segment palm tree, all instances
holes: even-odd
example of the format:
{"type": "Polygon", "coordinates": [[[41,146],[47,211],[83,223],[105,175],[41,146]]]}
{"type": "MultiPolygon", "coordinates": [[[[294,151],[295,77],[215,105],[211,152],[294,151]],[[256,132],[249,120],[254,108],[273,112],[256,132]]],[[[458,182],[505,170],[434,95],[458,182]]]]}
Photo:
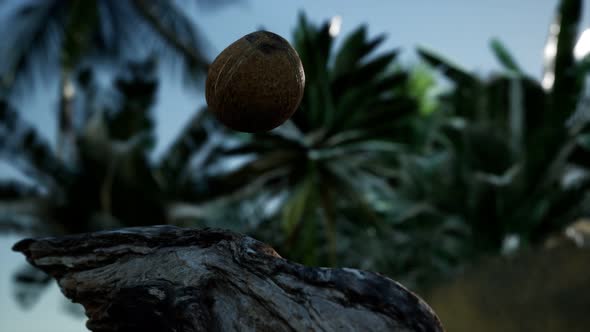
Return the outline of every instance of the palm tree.
{"type": "MultiPolygon", "coordinates": [[[[185,12],[172,1],[48,0],[49,1],[1,2],[0,10],[6,17],[0,24],[4,43],[0,56],[4,60],[0,67],[0,154],[32,179],[31,184],[14,181],[0,182],[0,230],[15,230],[31,234],[59,234],[89,231],[113,227],[162,223],[167,222],[173,201],[183,202],[179,188],[184,185],[186,162],[191,155],[199,150],[207,135],[202,124],[211,122],[206,113],[199,113],[168,151],[155,163],[150,161],[149,154],[154,137],[150,110],[159,84],[155,77],[157,60],[167,60],[173,67],[180,62],[189,82],[199,82],[207,68],[208,61],[202,50],[204,41],[185,12]],[[14,96],[30,94],[39,76],[47,80],[60,80],[60,100],[58,116],[59,138],[57,153],[35,128],[24,121],[13,106],[14,96]],[[96,74],[105,63],[119,73],[113,84],[114,88],[103,91],[96,82],[96,74]],[[74,110],[82,121],[74,125],[74,110]],[[175,172],[176,177],[167,176],[168,172],[175,172]]],[[[46,284],[48,280],[45,275],[30,269],[24,269],[15,276],[20,285],[18,296],[23,303],[29,303],[39,294],[33,286],[46,284]]],[[[209,1],[194,1],[200,5],[216,5],[209,1]]]]}
{"type": "Polygon", "coordinates": [[[409,92],[408,74],[393,63],[399,51],[393,50],[375,54],[385,37],[368,38],[366,26],[362,26],[346,37],[339,51],[333,48],[335,36],[330,33],[330,21],[318,27],[310,24],[302,14],[294,36],[294,45],[300,55],[306,74],[306,88],[300,108],[289,122],[275,131],[254,135],[229,132],[223,138],[225,144],[215,158],[219,163],[229,159],[235,159],[234,167],[224,170],[214,169],[217,162],[212,162],[212,169],[203,168],[201,180],[202,192],[195,197],[220,198],[212,202],[217,205],[218,220],[243,220],[240,228],[270,242],[289,257],[310,264],[335,264],[344,257],[350,233],[372,227],[383,227],[379,214],[379,207],[392,193],[398,154],[407,148],[417,148],[423,138],[417,118],[421,117],[416,99],[409,92]]]}
{"type": "MultiPolygon", "coordinates": [[[[382,248],[408,249],[403,256],[378,268],[405,278],[399,271],[416,271],[414,260],[418,252],[428,258],[438,247],[426,252],[418,245],[411,245],[418,234],[425,242],[436,231],[442,232],[436,239],[445,240],[453,223],[445,223],[441,231],[437,224],[405,229],[404,216],[392,218],[391,202],[396,198],[395,188],[399,181],[400,156],[407,151],[421,151],[436,136],[430,128],[429,113],[416,97],[423,93],[412,89],[431,80],[427,71],[409,74],[395,65],[396,50],[377,55],[375,51],[385,37],[368,38],[366,26],[360,27],[345,39],[340,50],[333,50],[334,36],[330,34],[330,22],[318,27],[309,24],[302,14],[295,36],[295,43],[304,64],[308,83],[301,107],[292,120],[277,130],[269,133],[252,135],[227,131],[210,118],[208,112],[199,112],[159,161],[151,162],[147,156],[151,139],[150,101],[155,90],[155,83],[149,74],[154,64],[132,64],[114,87],[120,103],[98,107],[94,101],[114,98],[100,98],[91,67],[81,67],[75,78],[83,108],[88,114],[86,125],[74,129],[76,146],[74,162],[65,162],[52,152],[45,140],[32,128],[24,123],[8,103],[4,103],[0,117],[6,130],[0,130],[4,151],[41,184],[40,190],[13,183],[5,185],[2,220],[6,227],[34,226],[38,232],[72,233],[125,225],[168,223],[187,225],[214,225],[245,231],[275,245],[288,257],[310,264],[343,264],[375,270],[381,255],[391,259],[393,252],[382,248]]],[[[23,273],[19,280],[35,282],[41,278],[23,273]]]]}
{"type": "Polygon", "coordinates": [[[198,112],[158,161],[150,161],[150,155],[155,139],[152,115],[152,109],[158,82],[155,76],[156,64],[150,57],[146,61],[129,63],[121,66],[111,88],[104,88],[97,83],[96,72],[89,68],[82,70],[76,80],[79,87],[80,113],[88,115],[84,123],[74,131],[76,156],[69,163],[61,160],[38,131],[21,119],[19,113],[6,101],[0,101],[0,155],[10,160],[35,181],[33,185],[12,181],[0,183],[0,212],[0,225],[6,229],[36,230],[35,233],[69,233],[89,231],[111,227],[174,222],[172,205],[193,200],[194,183],[192,182],[190,160],[195,154],[208,155],[211,151],[198,152],[204,147],[210,132],[222,133],[223,129],[213,120],[208,112],[198,112]]]}
{"type": "MultiPolygon", "coordinates": [[[[102,88],[97,82],[95,71],[88,69],[82,70],[76,79],[83,113],[90,114],[85,123],[74,131],[76,154],[70,163],[61,160],[38,131],[21,119],[19,113],[6,101],[0,102],[0,155],[16,165],[35,182],[31,185],[16,181],[0,182],[0,230],[10,230],[35,235],[79,233],[119,227],[169,223],[178,224],[182,218],[200,219],[202,215],[189,194],[194,186],[189,159],[196,154],[206,157],[209,153],[206,142],[209,132],[223,132],[207,112],[199,112],[159,160],[151,162],[150,157],[155,137],[151,111],[158,85],[155,75],[156,63],[151,59],[138,63],[134,62],[121,66],[111,88],[102,88]]],[[[26,287],[19,287],[17,294],[24,304],[29,303],[38,296],[39,284],[46,284],[49,280],[43,273],[25,268],[17,274],[16,280],[26,287]]]]}
{"type": "MultiPolygon", "coordinates": [[[[71,148],[73,136],[73,104],[76,91],[74,77],[79,68],[89,63],[137,59],[137,55],[144,57],[146,52],[182,65],[181,71],[193,82],[201,78],[206,71],[209,61],[202,50],[205,42],[186,13],[176,2],[164,0],[149,1],[141,0],[123,1],[101,0],[49,0],[45,1],[28,1],[17,4],[9,1],[0,4],[0,12],[6,13],[7,17],[0,25],[4,42],[2,57],[5,65],[0,68],[1,90],[7,90],[6,94],[25,93],[30,94],[31,81],[39,75],[47,81],[59,81],[60,104],[59,108],[58,155],[65,158],[71,148]]],[[[214,4],[208,1],[196,1],[190,4],[214,4]]]]}
{"type": "Polygon", "coordinates": [[[441,119],[439,125],[442,135],[438,138],[437,147],[430,154],[405,158],[404,177],[399,189],[407,199],[437,212],[440,218],[453,217],[462,220],[469,226],[471,247],[475,255],[501,252],[508,238],[518,239],[522,245],[538,243],[553,232],[560,230],[580,216],[589,213],[590,183],[589,153],[583,142],[589,128],[587,119],[573,120],[572,116],[584,105],[583,84],[588,72],[588,59],[575,61],[573,52],[581,16],[582,0],[562,0],[550,32],[547,48],[556,52],[546,52],[544,80],[538,81],[524,74],[516,61],[498,40],[492,41],[492,48],[506,72],[488,79],[479,78],[431,51],[424,49],[418,50],[424,61],[441,71],[454,85],[453,89],[442,97],[441,106],[448,116],[441,119]]]}

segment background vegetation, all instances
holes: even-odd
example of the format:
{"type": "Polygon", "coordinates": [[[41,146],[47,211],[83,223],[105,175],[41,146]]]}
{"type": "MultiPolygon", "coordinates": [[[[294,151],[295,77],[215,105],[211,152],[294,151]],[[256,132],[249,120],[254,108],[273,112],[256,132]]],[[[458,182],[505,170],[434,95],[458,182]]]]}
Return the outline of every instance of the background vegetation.
{"type": "MultiPolygon", "coordinates": [[[[590,65],[590,58],[574,59],[573,52],[578,33],[582,0],[561,0],[548,40],[549,48],[543,82],[527,76],[498,39],[490,47],[505,70],[490,77],[478,77],[430,50],[419,48],[420,64],[408,68],[397,63],[398,49],[375,53],[385,37],[368,38],[366,26],[360,26],[335,49],[329,21],[316,27],[302,13],[291,41],[301,56],[307,79],[304,99],[296,115],[280,129],[255,135],[233,132],[223,127],[205,110],[198,110],[185,128],[179,128],[178,138],[158,160],[151,158],[155,140],[152,109],[159,82],[158,69],[180,66],[192,85],[203,79],[208,61],[199,50],[206,44],[182,12],[168,1],[52,1],[27,5],[2,24],[15,24],[18,37],[11,37],[13,54],[1,68],[0,155],[34,179],[34,185],[13,181],[0,183],[0,228],[36,235],[73,233],[128,226],[166,224],[196,227],[213,226],[244,232],[273,245],[283,256],[310,265],[350,266],[382,272],[412,287],[424,288],[484,256],[537,245],[572,222],[590,214],[589,194],[590,138],[586,79],[590,65]],[[36,129],[24,121],[13,97],[35,87],[34,68],[60,73],[59,144],[54,149],[36,129]],[[108,84],[100,84],[106,74],[108,84]]],[[[22,285],[45,284],[49,279],[26,268],[16,278],[22,285]]],[[[20,300],[35,298],[30,292],[22,292],[20,300]]]]}

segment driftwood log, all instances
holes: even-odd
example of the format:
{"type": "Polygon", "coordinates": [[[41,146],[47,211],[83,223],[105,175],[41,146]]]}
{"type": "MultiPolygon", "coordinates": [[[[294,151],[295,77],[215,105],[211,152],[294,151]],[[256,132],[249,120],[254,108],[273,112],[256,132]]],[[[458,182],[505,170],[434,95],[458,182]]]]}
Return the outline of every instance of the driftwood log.
{"type": "Polygon", "coordinates": [[[12,249],[24,253],[30,263],[55,278],[66,297],[84,306],[88,318],[87,327],[94,332],[149,331],[400,331],[432,332],[443,331],[439,320],[427,304],[395,281],[374,273],[345,268],[337,269],[306,267],[283,259],[270,247],[250,237],[216,229],[188,229],[169,226],[154,226],[125,229],[76,235],[22,240],[12,249]]]}

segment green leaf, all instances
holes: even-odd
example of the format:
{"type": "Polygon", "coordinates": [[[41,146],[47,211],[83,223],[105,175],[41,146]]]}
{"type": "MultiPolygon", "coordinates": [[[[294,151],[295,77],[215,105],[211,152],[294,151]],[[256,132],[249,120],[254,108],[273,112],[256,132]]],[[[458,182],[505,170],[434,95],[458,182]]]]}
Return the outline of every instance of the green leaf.
{"type": "Polygon", "coordinates": [[[429,64],[439,70],[444,74],[457,83],[465,83],[479,80],[465,70],[441,56],[429,50],[422,47],[418,47],[417,51],[420,57],[429,64]]]}
{"type": "Polygon", "coordinates": [[[302,221],[311,202],[311,196],[313,188],[312,182],[310,178],[307,178],[299,183],[283,208],[282,215],[282,223],[283,229],[290,238],[302,221]]]}
{"type": "Polygon", "coordinates": [[[12,40],[18,41],[8,46],[11,50],[10,56],[2,60],[6,63],[5,71],[0,72],[0,84],[4,85],[12,92],[21,89],[19,83],[24,80],[36,83],[35,77],[41,77],[45,78],[52,77],[49,70],[56,54],[54,47],[54,39],[60,37],[59,29],[65,22],[65,2],[58,0],[48,0],[39,3],[27,5],[13,17],[8,18],[0,22],[0,28],[5,33],[19,33],[12,40]]]}
{"type": "Polygon", "coordinates": [[[398,56],[399,52],[398,50],[394,50],[385,53],[357,67],[352,67],[334,79],[335,90],[336,90],[335,94],[338,95],[338,91],[343,88],[361,82],[364,84],[371,82],[380,77],[380,74],[385,73],[387,68],[391,65],[394,59],[398,56]]]}
{"type": "Polygon", "coordinates": [[[395,72],[385,76],[378,79],[374,84],[374,88],[377,93],[387,92],[392,90],[405,88],[405,84],[409,81],[409,74],[405,72],[395,72]]]}
{"type": "Polygon", "coordinates": [[[332,39],[329,33],[329,26],[327,23],[318,29],[307,23],[307,19],[302,12],[299,17],[300,22],[295,34],[295,47],[299,54],[305,69],[306,79],[306,87],[304,97],[301,106],[304,112],[298,112],[294,118],[294,120],[300,127],[303,132],[308,132],[325,126],[329,126],[334,116],[334,106],[329,84],[329,73],[327,68],[327,64],[332,44],[332,39]]]}
{"type": "Polygon", "coordinates": [[[386,134],[390,137],[402,138],[393,130],[395,128],[399,129],[409,124],[405,122],[410,116],[418,114],[418,106],[414,100],[406,97],[388,97],[374,103],[362,113],[356,124],[356,128],[360,127],[366,130],[374,136],[386,134]]]}
{"type": "Polygon", "coordinates": [[[208,136],[203,124],[208,115],[208,110],[202,110],[193,117],[185,128],[165,152],[159,162],[158,170],[161,175],[166,178],[166,183],[172,185],[172,179],[177,177],[185,171],[189,163],[190,159],[196,152],[202,148],[208,136]]]}
{"type": "Polygon", "coordinates": [[[490,44],[491,47],[498,61],[502,64],[504,68],[515,74],[522,75],[523,72],[518,64],[514,58],[509,52],[502,42],[497,39],[493,39],[490,44]]]}
{"type": "Polygon", "coordinates": [[[41,183],[48,186],[59,185],[65,185],[69,183],[74,172],[58,158],[55,155],[48,141],[33,127],[23,121],[15,110],[8,103],[0,102],[0,151],[6,156],[10,156],[9,161],[13,162],[23,169],[24,172],[35,177],[41,183]]]}
{"type": "Polygon", "coordinates": [[[337,240],[336,227],[335,204],[334,199],[329,187],[323,186],[320,189],[320,195],[321,205],[323,213],[324,225],[324,230],[325,236],[328,242],[328,247],[329,261],[332,266],[337,266],[337,240]]]}
{"type": "Polygon", "coordinates": [[[367,29],[366,25],[363,25],[349,35],[345,40],[334,60],[333,72],[334,78],[344,74],[352,68],[356,67],[361,61],[364,58],[383,42],[385,38],[383,35],[377,37],[370,41],[367,41],[367,29]]]}
{"type": "Polygon", "coordinates": [[[295,33],[295,47],[299,54],[305,69],[306,80],[315,81],[320,77],[325,74],[327,63],[331,48],[332,43],[332,39],[329,33],[329,26],[327,22],[319,29],[308,23],[305,13],[301,12],[299,18],[299,25],[295,33]]]}
{"type": "Polygon", "coordinates": [[[131,4],[140,18],[152,28],[154,33],[149,34],[144,37],[151,40],[156,46],[160,48],[160,56],[168,58],[175,64],[177,60],[181,60],[181,63],[186,69],[182,72],[191,74],[185,76],[185,82],[190,83],[197,83],[194,79],[201,79],[206,72],[210,61],[203,51],[207,44],[192,21],[185,9],[174,1],[158,0],[131,0],[131,4]]]}
{"type": "Polygon", "coordinates": [[[409,93],[412,97],[416,98],[418,103],[421,114],[428,115],[435,111],[438,107],[439,101],[435,94],[437,87],[437,83],[432,70],[424,65],[420,65],[414,67],[406,81],[407,81],[409,93]]]}
{"type": "Polygon", "coordinates": [[[322,184],[329,185],[348,206],[353,206],[358,209],[359,213],[363,218],[358,219],[357,223],[373,223],[375,224],[379,222],[376,212],[370,201],[368,200],[366,186],[368,183],[365,176],[367,173],[355,167],[355,162],[354,158],[335,160],[324,165],[324,171],[322,174],[322,184]]]}
{"type": "Polygon", "coordinates": [[[317,46],[317,57],[318,67],[327,68],[330,55],[332,49],[333,39],[329,32],[330,28],[330,22],[325,22],[319,30],[317,30],[315,38],[315,43],[317,46]]]}

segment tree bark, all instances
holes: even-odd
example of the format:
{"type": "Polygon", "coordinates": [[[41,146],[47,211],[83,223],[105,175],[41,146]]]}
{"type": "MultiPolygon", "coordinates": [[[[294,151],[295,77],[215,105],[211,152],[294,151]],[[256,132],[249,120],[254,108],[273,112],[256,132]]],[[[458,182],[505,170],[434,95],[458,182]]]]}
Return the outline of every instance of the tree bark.
{"type": "Polygon", "coordinates": [[[77,235],[21,240],[12,249],[24,253],[31,264],[41,269],[56,279],[66,297],[84,306],[88,317],[87,327],[94,332],[145,331],[399,331],[435,332],[444,331],[437,317],[427,304],[395,281],[374,273],[345,268],[337,269],[306,267],[283,259],[271,247],[247,236],[216,229],[188,229],[171,226],[154,226],[130,228],[77,235]]]}

